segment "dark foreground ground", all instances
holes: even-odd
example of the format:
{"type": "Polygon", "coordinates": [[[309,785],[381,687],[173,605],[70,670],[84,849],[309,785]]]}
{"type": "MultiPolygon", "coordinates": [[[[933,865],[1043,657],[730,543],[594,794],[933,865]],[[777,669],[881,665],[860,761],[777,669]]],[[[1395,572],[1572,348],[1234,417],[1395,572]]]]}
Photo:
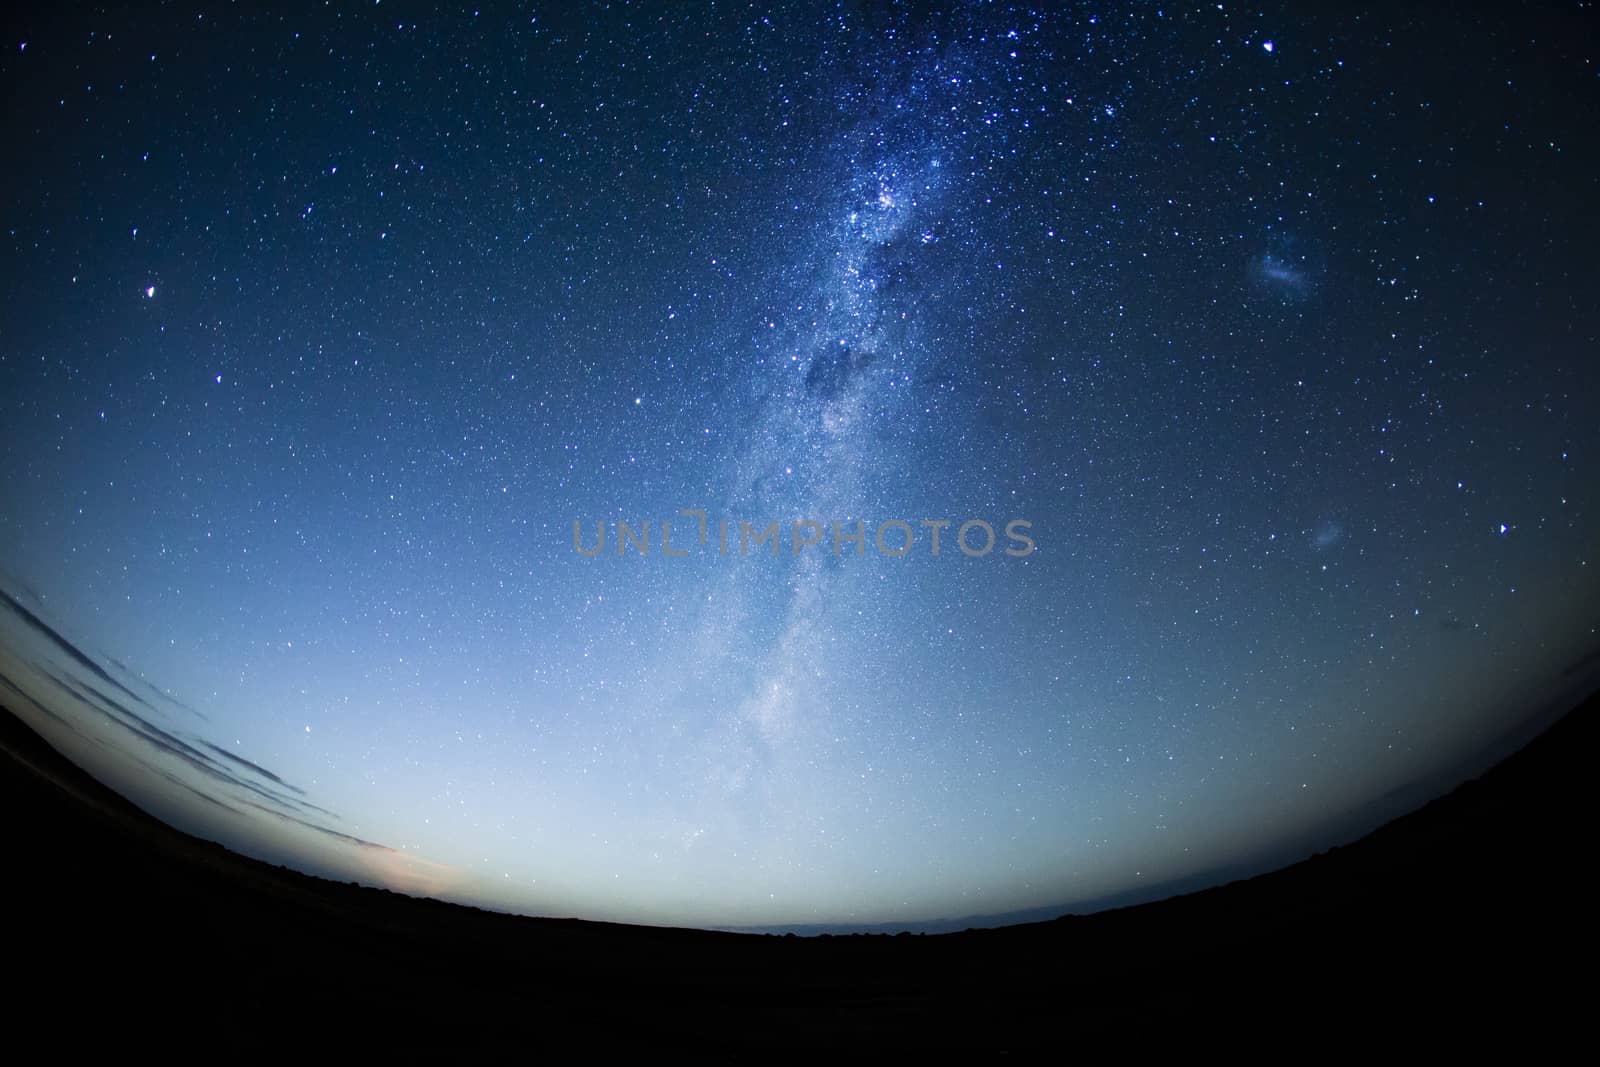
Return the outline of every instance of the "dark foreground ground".
{"type": "Polygon", "coordinates": [[[508,1051],[674,1045],[764,1059],[824,1046],[845,1049],[1139,1053],[1173,1046],[1231,1054],[1250,1047],[1299,1060],[1340,1044],[1388,1054],[1513,1043],[1526,1051],[1591,1035],[1590,802],[1594,697],[1526,748],[1476,781],[1356,843],[1276,873],[1155,904],[1004,929],[929,936],[771,937],[517,918],[316,879],[240,857],[159,824],[76,769],[9,713],[0,713],[0,804],[4,813],[4,1042],[43,1040],[54,1055],[88,1043],[181,1057],[366,1055],[508,1051]]]}

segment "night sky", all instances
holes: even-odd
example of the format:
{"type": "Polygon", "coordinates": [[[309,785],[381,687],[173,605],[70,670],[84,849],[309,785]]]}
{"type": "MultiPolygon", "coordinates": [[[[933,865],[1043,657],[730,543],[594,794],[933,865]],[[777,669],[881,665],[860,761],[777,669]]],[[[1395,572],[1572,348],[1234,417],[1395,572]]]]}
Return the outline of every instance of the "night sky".
{"type": "Polygon", "coordinates": [[[178,4],[151,10],[7,15],[0,332],[0,700],[153,813],[247,852],[324,874],[535,914],[711,926],[896,923],[1071,905],[1323,848],[1365,811],[1443,774],[1515,726],[1597,642],[1600,428],[1597,20],[1588,4],[1505,6],[1498,16],[1393,5],[1332,17],[1227,3],[1076,7],[688,4],[466,8],[421,20],[388,4],[336,5],[302,16],[178,4]],[[741,554],[741,522],[777,536],[741,554]],[[650,540],[618,555],[618,521],[650,540]]]}

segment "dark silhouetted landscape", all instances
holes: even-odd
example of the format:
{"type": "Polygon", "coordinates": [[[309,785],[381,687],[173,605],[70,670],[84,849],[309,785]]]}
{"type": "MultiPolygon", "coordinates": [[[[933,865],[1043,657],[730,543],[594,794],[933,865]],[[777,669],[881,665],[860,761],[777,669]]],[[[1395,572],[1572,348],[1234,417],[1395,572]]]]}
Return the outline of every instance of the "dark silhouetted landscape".
{"type": "Polygon", "coordinates": [[[801,937],[707,932],[511,916],[315,878],[242,857],[164,826],[84,774],[8,712],[3,718],[3,788],[9,840],[8,961],[12,1038],[49,1034],[54,1048],[159,1033],[174,1048],[217,1038],[247,1050],[347,1047],[359,1052],[544,1048],[576,1041],[599,1046],[685,1045],[763,1055],[820,1047],[989,1051],[1187,1044],[1230,1048],[1263,1043],[1300,1054],[1331,1041],[1540,1043],[1578,1035],[1588,1007],[1587,799],[1596,697],[1591,697],[1518,753],[1444,797],[1352,844],[1271,874],[1151,904],[1021,925],[956,933],[801,937]]]}

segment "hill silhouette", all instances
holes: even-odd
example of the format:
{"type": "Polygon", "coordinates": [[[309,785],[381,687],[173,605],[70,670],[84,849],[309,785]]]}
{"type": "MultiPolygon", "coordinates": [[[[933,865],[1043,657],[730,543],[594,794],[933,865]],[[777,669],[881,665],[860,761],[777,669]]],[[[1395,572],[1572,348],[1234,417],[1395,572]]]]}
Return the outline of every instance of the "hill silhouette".
{"type": "Polygon", "coordinates": [[[76,768],[9,712],[0,716],[0,793],[7,815],[10,1036],[47,1035],[56,1049],[103,1041],[206,1051],[216,1039],[247,1052],[535,1050],[578,1041],[595,1047],[685,1045],[770,1056],[818,1047],[998,1051],[1194,1044],[1231,1048],[1262,1043],[1293,1054],[1334,1041],[1410,1041],[1420,1045],[1554,1042],[1578,1034],[1588,1006],[1582,972],[1589,960],[1587,771],[1598,694],[1476,780],[1350,844],[1276,872],[1162,901],[1049,921],[954,933],[802,937],[708,932],[512,916],[320,879],[240,856],[165,826],[76,768]]]}

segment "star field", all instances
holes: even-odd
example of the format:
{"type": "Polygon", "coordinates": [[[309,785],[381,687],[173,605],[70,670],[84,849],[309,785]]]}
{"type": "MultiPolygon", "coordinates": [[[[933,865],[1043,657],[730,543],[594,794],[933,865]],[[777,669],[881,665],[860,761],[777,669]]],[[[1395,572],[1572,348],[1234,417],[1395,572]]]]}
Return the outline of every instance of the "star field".
{"type": "Polygon", "coordinates": [[[1562,687],[1595,643],[1598,446],[1596,76],[1592,9],[1309,15],[1290,8],[1208,3],[1171,6],[566,5],[409,18],[376,4],[298,15],[180,9],[13,15],[0,65],[6,95],[5,296],[0,305],[0,665],[6,704],[163,817],[236,848],[323,873],[530,913],[712,926],[919,921],[1064,906],[1299,858],[1343,838],[1400,791],[1432,788],[1562,687]],[[1034,547],[1013,555],[1006,524],[1021,519],[1034,547]],[[777,542],[740,551],[741,521],[777,542]]]}

